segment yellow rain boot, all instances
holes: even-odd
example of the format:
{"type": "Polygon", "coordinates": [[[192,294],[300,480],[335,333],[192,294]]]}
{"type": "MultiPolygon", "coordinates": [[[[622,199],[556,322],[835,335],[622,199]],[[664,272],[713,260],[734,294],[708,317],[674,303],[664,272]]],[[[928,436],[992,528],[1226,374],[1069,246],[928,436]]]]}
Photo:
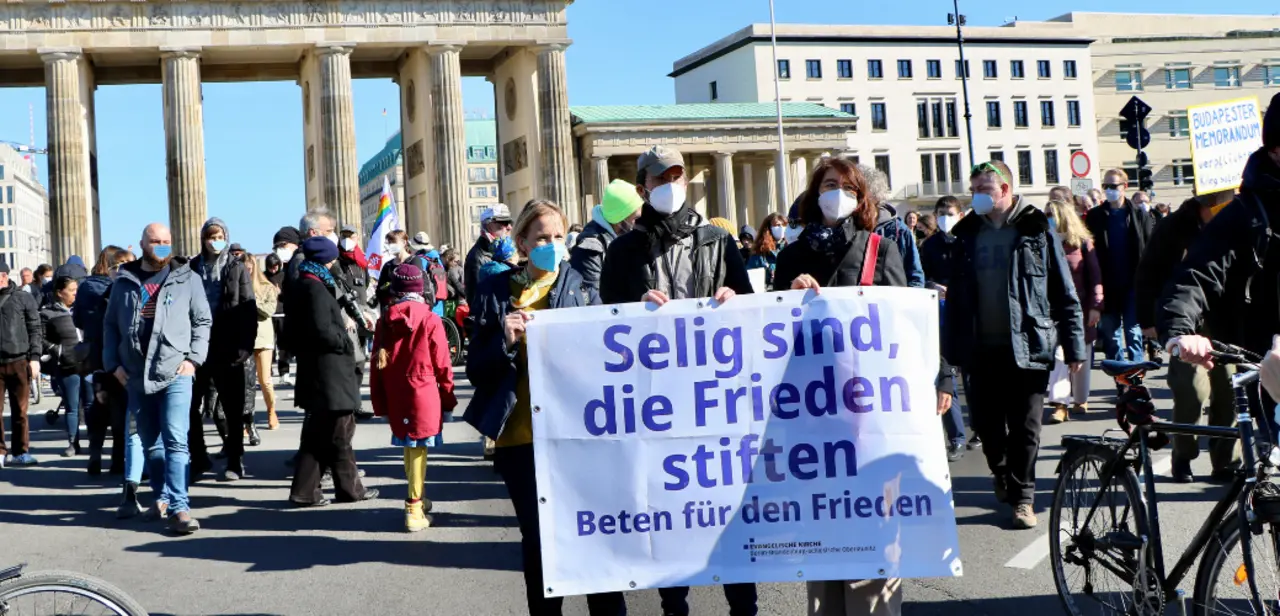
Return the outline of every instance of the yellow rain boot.
{"type": "Polygon", "coordinates": [[[420,500],[416,502],[406,502],[405,511],[405,517],[406,531],[411,533],[421,531],[430,527],[431,523],[430,517],[424,511],[423,504],[420,500]]]}

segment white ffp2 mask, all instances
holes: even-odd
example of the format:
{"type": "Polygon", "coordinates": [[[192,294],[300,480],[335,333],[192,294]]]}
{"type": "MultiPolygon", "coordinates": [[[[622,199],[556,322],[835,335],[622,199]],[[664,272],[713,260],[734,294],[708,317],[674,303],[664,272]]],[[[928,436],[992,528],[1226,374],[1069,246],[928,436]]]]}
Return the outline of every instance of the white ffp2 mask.
{"type": "Polygon", "coordinates": [[[671,182],[660,186],[650,191],[649,201],[651,206],[658,212],[665,215],[671,214],[683,206],[686,199],[686,186],[681,183],[671,182]]]}
{"type": "Polygon", "coordinates": [[[841,220],[849,216],[857,209],[858,203],[857,197],[840,189],[835,189],[824,192],[819,195],[818,203],[826,220],[831,221],[841,220]]]}

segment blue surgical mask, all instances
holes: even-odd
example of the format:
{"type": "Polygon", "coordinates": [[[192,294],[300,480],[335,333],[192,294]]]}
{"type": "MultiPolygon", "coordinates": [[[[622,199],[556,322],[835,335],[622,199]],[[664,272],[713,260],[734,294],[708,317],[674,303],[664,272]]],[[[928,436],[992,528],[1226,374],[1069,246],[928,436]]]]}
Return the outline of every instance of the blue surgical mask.
{"type": "Polygon", "coordinates": [[[994,199],[989,193],[974,193],[971,204],[974,212],[979,215],[986,215],[993,211],[995,203],[994,199]]]}
{"type": "Polygon", "coordinates": [[[567,249],[563,241],[555,241],[536,247],[530,252],[529,257],[531,264],[538,269],[547,272],[554,272],[558,271],[559,265],[567,255],[567,249]]]}
{"type": "Polygon", "coordinates": [[[771,226],[770,231],[772,236],[775,241],[779,241],[783,240],[786,228],[783,226],[779,225],[777,226],[771,226]]]}
{"type": "Polygon", "coordinates": [[[172,245],[152,245],[152,251],[155,258],[162,260],[170,257],[172,250],[172,245]]]}
{"type": "Polygon", "coordinates": [[[227,242],[224,240],[213,240],[208,244],[213,252],[219,254],[225,250],[227,246],[227,242]]]}

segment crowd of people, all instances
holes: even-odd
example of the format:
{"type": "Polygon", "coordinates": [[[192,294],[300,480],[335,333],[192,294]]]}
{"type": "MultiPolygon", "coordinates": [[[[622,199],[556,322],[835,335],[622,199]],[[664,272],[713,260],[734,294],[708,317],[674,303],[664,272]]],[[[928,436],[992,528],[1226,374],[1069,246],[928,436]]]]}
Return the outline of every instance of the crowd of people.
{"type": "MultiPolygon", "coordinates": [[[[88,432],[88,473],[123,476],[119,516],[163,520],[178,535],[198,531],[187,490],[222,461],[219,480],[235,482],[251,473],[245,450],[260,443],[255,395],[265,398],[267,431],[280,427],[274,383],[294,386],[294,404],[305,412],[288,502],[300,508],[343,502],[377,499],[379,490],[364,487],[352,445],[357,420],[372,415],[388,418],[392,446],[402,449],[406,479],[405,528],[411,532],[430,528],[432,504],[425,494],[428,450],[441,444],[444,425],[460,402],[454,392],[453,353],[445,332],[456,322],[467,327],[466,377],[475,389],[463,416],[485,439],[485,452],[506,487],[519,524],[529,613],[560,614],[561,599],[544,597],[526,326],[537,312],[604,304],[710,298],[721,304],[754,292],[857,286],[917,287],[936,291],[942,334],[935,398],[950,461],[980,449],[992,474],[994,499],[1009,509],[1012,528],[1035,528],[1035,472],[1042,422],[1064,422],[1089,412],[1089,370],[1095,339],[1108,359],[1136,361],[1175,348],[1168,377],[1177,421],[1194,422],[1208,405],[1210,424],[1232,425],[1229,376],[1210,357],[1208,335],[1266,353],[1280,327],[1280,254],[1269,243],[1280,222],[1280,99],[1278,95],[1264,121],[1264,146],[1248,160],[1241,189],[1192,197],[1172,211],[1131,186],[1122,168],[1105,172],[1100,191],[1078,196],[1059,186],[1039,205],[1022,198],[1008,165],[996,159],[971,168],[969,198],[943,196],[929,212],[897,211],[884,173],[839,157],[822,158],[789,210],[735,230],[730,221],[702,216],[687,197],[686,165],[680,151],[657,145],[639,157],[635,182],[613,179],[585,225],[570,227],[558,204],[535,198],[513,215],[504,204],[485,209],[480,235],[470,248],[437,250],[426,233],[387,233],[380,275],[372,277],[356,230],[317,210],[275,233],[271,253],[259,258],[232,244],[227,223],[212,217],[202,227],[198,255],[174,255],[170,230],[158,222],[143,228],[139,254],[114,246],[104,247],[90,271],[78,257],[10,279],[9,267],[0,261],[0,387],[9,393],[13,447],[0,436],[0,466],[32,466],[27,419],[29,390],[46,374],[66,410],[67,457],[82,456],[81,422],[88,432]],[[212,456],[205,440],[204,420],[215,423],[223,448],[212,456]],[[368,373],[372,410],[363,408],[360,388],[368,373]],[[969,411],[970,438],[958,399],[962,387],[969,411]],[[141,505],[143,476],[150,481],[149,506],[141,505]]],[[[903,589],[898,579],[808,583],[810,614],[899,613],[903,589]]],[[[756,614],[755,584],[726,584],[723,589],[731,614],[756,614]]],[[[1175,439],[1172,475],[1189,482],[1197,441],[1175,439]]],[[[1233,476],[1240,456],[1227,441],[1210,451],[1214,478],[1233,476]]],[[[586,597],[591,615],[626,613],[621,592],[586,597]]],[[[660,589],[664,614],[688,615],[688,587],[660,589]]],[[[1264,408],[1280,397],[1280,370],[1264,374],[1264,408]]]]}

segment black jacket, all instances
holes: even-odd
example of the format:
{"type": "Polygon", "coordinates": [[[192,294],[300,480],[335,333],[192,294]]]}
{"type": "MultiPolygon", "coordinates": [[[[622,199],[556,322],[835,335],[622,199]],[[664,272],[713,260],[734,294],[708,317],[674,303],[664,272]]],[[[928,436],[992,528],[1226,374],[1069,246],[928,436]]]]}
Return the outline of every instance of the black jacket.
{"type": "Polygon", "coordinates": [[[1280,231],[1280,168],[1262,149],[1249,158],[1243,174],[1241,190],[1232,203],[1216,214],[1195,241],[1164,292],[1157,318],[1157,327],[1162,339],[1197,332],[1204,315],[1214,315],[1211,325],[1215,337],[1244,347],[1258,353],[1270,350],[1272,336],[1280,331],[1280,242],[1267,236],[1280,231]]]}
{"type": "Polygon", "coordinates": [[[951,262],[952,250],[952,245],[955,241],[955,236],[950,233],[939,230],[924,241],[919,250],[926,283],[926,285],[933,284],[945,286],[950,286],[952,275],[952,266],[951,262]]]}
{"type": "Polygon", "coordinates": [[[8,286],[0,289],[0,300],[3,304],[0,308],[0,363],[9,363],[22,360],[39,361],[42,349],[42,326],[36,299],[11,280],[8,286]]]}
{"type": "MultiPolygon", "coordinates": [[[[230,258],[223,267],[221,274],[221,296],[217,306],[210,305],[213,320],[207,364],[220,365],[236,362],[242,352],[252,353],[256,342],[257,322],[256,297],[247,268],[238,259],[230,258]]],[[[201,254],[193,258],[188,264],[193,273],[203,278],[205,256],[201,254]]]]}
{"type": "Polygon", "coordinates": [[[1093,236],[1102,273],[1105,300],[1103,308],[1105,313],[1112,314],[1123,312],[1125,305],[1125,299],[1133,289],[1128,286],[1135,280],[1141,258],[1147,247],[1154,225],[1154,218],[1126,199],[1123,207],[1129,215],[1128,235],[1129,262],[1135,270],[1122,276],[1111,265],[1111,247],[1113,240],[1109,236],[1108,214],[1109,203],[1089,210],[1085,218],[1086,225],[1093,236]]]}
{"type": "Polygon", "coordinates": [[[1141,259],[1135,282],[1136,303],[1138,322],[1143,329],[1156,327],[1157,306],[1166,286],[1197,236],[1199,236],[1204,225],[1200,218],[1200,206],[1194,198],[1186,201],[1175,211],[1157,223],[1141,259]]]}
{"type": "Polygon", "coordinates": [[[113,281],[108,275],[91,275],[80,283],[72,310],[74,326],[82,331],[84,340],[89,346],[86,362],[89,370],[101,370],[102,364],[103,322],[105,315],[110,291],[113,281]]]}
{"type": "MultiPolygon", "coordinates": [[[[1048,371],[1055,365],[1055,348],[1061,344],[1066,363],[1087,360],[1082,309],[1077,297],[1072,276],[1059,241],[1049,227],[1047,218],[1038,208],[1022,204],[1020,197],[1007,223],[1018,231],[1010,261],[1009,297],[1012,339],[1011,346],[1016,364],[1023,369],[1048,371]]],[[[943,330],[943,354],[951,364],[967,370],[981,359],[975,352],[978,347],[978,298],[974,259],[977,236],[985,222],[975,214],[963,218],[953,229],[951,284],[948,288],[943,330]]]]}
{"type": "MultiPolygon", "coordinates": [[[[81,344],[80,335],[74,323],[72,310],[57,302],[46,305],[40,312],[44,338],[44,353],[55,365],[48,366],[49,374],[62,375],[84,373],[87,348],[81,344]]],[[[42,369],[46,367],[42,363],[42,369]]]]}
{"type": "MultiPolygon", "coordinates": [[[[610,244],[602,267],[599,288],[602,303],[609,304],[637,302],[658,284],[657,262],[660,256],[656,247],[651,247],[650,235],[638,228],[619,237],[610,244]]],[[[696,287],[693,297],[712,297],[720,287],[729,287],[739,294],[751,294],[753,289],[736,240],[724,230],[713,225],[702,224],[692,234],[693,273],[696,287]]]]}
{"type": "Polygon", "coordinates": [[[448,288],[448,300],[453,301],[466,301],[465,271],[463,266],[454,264],[456,265],[448,268],[446,273],[448,288]]]}
{"type": "MultiPolygon", "coordinates": [[[[807,231],[796,241],[786,245],[778,255],[774,278],[774,288],[778,290],[789,290],[795,278],[802,274],[813,276],[821,286],[858,286],[861,280],[863,263],[868,247],[868,239],[872,232],[855,230],[851,219],[846,219],[843,231],[851,240],[847,250],[836,256],[828,256],[813,250],[807,238],[807,231]]],[[[894,242],[886,238],[880,242],[873,281],[875,286],[908,286],[907,278],[903,267],[902,256],[894,242]]]]}
{"type": "Polygon", "coordinates": [[[492,243],[487,234],[483,233],[467,254],[464,265],[464,286],[466,293],[466,298],[469,304],[474,303],[475,297],[479,284],[479,274],[483,265],[492,261],[493,252],[492,243]]]}
{"type": "Polygon", "coordinates": [[[570,266],[581,274],[586,284],[599,288],[600,276],[607,251],[615,236],[612,229],[607,229],[598,221],[592,219],[578,236],[576,245],[570,248],[570,266]]]}
{"type": "Polygon", "coordinates": [[[285,318],[284,331],[290,349],[297,359],[297,383],[295,393],[295,404],[308,411],[333,412],[350,412],[360,409],[361,403],[359,374],[356,363],[353,344],[344,324],[342,311],[333,291],[314,276],[302,274],[292,286],[288,311],[285,318]]]}
{"type": "MultiPolygon", "coordinates": [[[[483,435],[497,439],[516,405],[516,389],[521,379],[527,379],[528,375],[517,365],[517,349],[507,346],[503,326],[504,319],[512,307],[510,280],[518,270],[509,270],[489,276],[480,284],[471,305],[469,341],[465,372],[475,391],[463,418],[483,435]]],[[[569,308],[601,304],[600,298],[594,289],[586,284],[578,272],[562,265],[557,279],[549,294],[549,309],[569,308]]]]}

